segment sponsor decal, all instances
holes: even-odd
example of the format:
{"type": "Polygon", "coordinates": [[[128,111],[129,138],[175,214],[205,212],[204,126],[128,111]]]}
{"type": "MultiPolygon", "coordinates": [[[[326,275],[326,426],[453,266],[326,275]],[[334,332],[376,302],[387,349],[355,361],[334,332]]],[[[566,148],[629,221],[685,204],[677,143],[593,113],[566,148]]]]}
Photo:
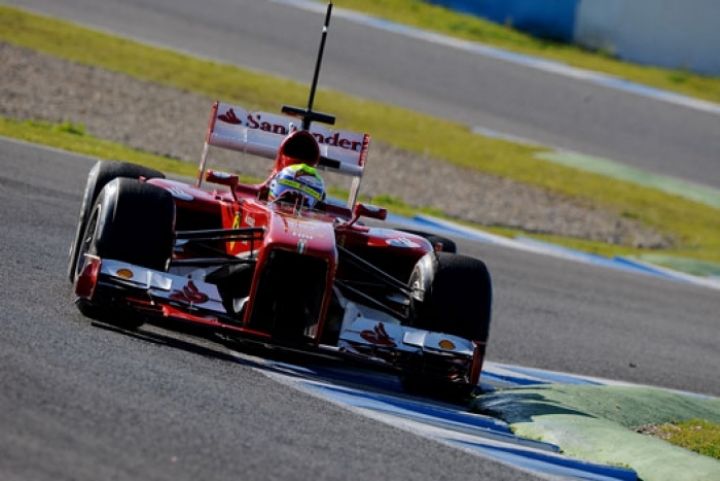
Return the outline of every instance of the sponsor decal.
{"type": "Polygon", "coordinates": [[[317,224],[309,222],[300,222],[291,220],[286,223],[286,230],[291,236],[306,240],[311,240],[316,237],[316,233],[320,231],[322,227],[317,224]]]}
{"type": "Polygon", "coordinates": [[[298,231],[290,231],[290,235],[291,235],[298,238],[303,241],[312,240],[315,238],[313,235],[306,232],[298,231]]]}
{"type": "MultiPolygon", "coordinates": [[[[297,128],[292,122],[275,123],[277,119],[282,117],[275,117],[274,121],[269,121],[263,118],[263,113],[259,112],[243,112],[244,119],[240,118],[233,108],[229,108],[226,112],[218,115],[217,119],[225,123],[233,125],[243,125],[249,129],[264,131],[280,135],[286,135],[297,130],[297,128]]],[[[327,135],[317,132],[310,132],[319,144],[337,147],[358,152],[362,151],[363,146],[363,142],[342,137],[340,132],[334,132],[327,135]]]]}
{"type": "Polygon", "coordinates": [[[405,248],[419,248],[422,246],[411,239],[403,237],[398,238],[391,238],[386,240],[387,244],[394,247],[405,248]]]}
{"type": "Polygon", "coordinates": [[[129,280],[133,278],[134,274],[133,273],[130,269],[124,268],[122,268],[117,270],[116,275],[121,278],[129,280]]]}
{"type": "Polygon", "coordinates": [[[394,347],[397,345],[393,340],[388,334],[382,322],[378,322],[372,330],[365,330],[361,331],[360,336],[365,340],[370,343],[380,346],[385,347],[394,347]]]}
{"type": "Polygon", "coordinates": [[[439,347],[445,350],[454,350],[456,347],[454,343],[448,339],[443,339],[438,342],[439,347]]]}
{"type": "Polygon", "coordinates": [[[317,140],[319,144],[323,144],[331,146],[336,146],[346,150],[350,150],[358,152],[362,149],[363,142],[357,141],[352,141],[348,139],[340,137],[340,133],[336,131],[333,135],[325,136],[319,133],[311,132],[312,136],[317,140]]]}
{"type": "Polygon", "coordinates": [[[189,280],[183,288],[174,290],[169,297],[172,300],[179,302],[191,304],[202,304],[208,301],[209,297],[198,289],[192,280],[189,280]]]}
{"type": "Polygon", "coordinates": [[[249,112],[247,115],[247,119],[246,126],[250,129],[258,129],[266,132],[270,132],[281,135],[286,135],[298,129],[292,124],[289,126],[285,124],[276,124],[263,120],[262,113],[257,113],[249,112]]]}
{"type": "MultiPolygon", "coordinates": [[[[241,222],[241,215],[239,211],[235,213],[233,221],[231,228],[236,229],[240,228],[241,222]]],[[[229,242],[228,247],[228,248],[231,252],[235,247],[236,243],[236,241],[232,240],[234,241],[229,242]]]]}
{"type": "Polygon", "coordinates": [[[231,108],[224,114],[218,115],[218,119],[226,123],[232,124],[235,125],[240,125],[242,124],[241,120],[237,117],[233,109],[231,108]]]}

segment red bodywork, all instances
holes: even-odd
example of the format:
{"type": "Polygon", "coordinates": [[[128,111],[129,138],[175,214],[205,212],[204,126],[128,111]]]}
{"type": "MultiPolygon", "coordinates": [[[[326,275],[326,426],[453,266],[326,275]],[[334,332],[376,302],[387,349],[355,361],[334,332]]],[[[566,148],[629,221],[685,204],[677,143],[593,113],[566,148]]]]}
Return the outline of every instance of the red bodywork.
{"type": "MultiPolygon", "coordinates": [[[[227,327],[233,331],[242,326],[242,332],[269,338],[273,333],[252,327],[252,313],[263,273],[271,252],[282,251],[316,259],[326,264],[322,299],[317,318],[307,333],[316,344],[321,341],[336,275],[345,273],[339,263],[338,244],[367,259],[386,259],[384,267],[394,273],[407,273],[401,281],[406,281],[415,263],[434,248],[424,238],[408,233],[386,229],[372,228],[355,223],[350,224],[352,212],[345,207],[333,205],[326,206],[324,211],[295,210],[292,206],[270,203],[258,199],[264,185],[237,185],[227,189],[208,191],[183,183],[166,179],[149,179],[148,183],[164,188],[173,194],[176,204],[176,223],[178,230],[196,230],[210,227],[220,229],[261,228],[265,230],[261,241],[232,241],[223,243],[226,254],[234,256],[252,255],[257,261],[249,293],[249,298],[238,326],[191,315],[178,316],[177,310],[165,311],[166,315],[184,320],[227,327]]],[[[178,258],[194,258],[198,252],[184,250],[176,253],[178,258]]],[[[303,272],[296,272],[297,282],[303,283],[303,272]]],[[[276,292],[281,297],[284,293],[276,292]]]]}

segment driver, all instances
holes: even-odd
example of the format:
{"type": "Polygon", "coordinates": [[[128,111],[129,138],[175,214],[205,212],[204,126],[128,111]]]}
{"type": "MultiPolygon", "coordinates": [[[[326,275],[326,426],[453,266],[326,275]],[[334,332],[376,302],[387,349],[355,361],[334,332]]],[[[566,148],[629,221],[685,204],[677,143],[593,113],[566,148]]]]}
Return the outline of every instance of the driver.
{"type": "Polygon", "coordinates": [[[271,202],[286,202],[298,206],[303,206],[312,209],[325,199],[325,189],[324,182],[315,168],[303,163],[288,166],[279,171],[271,180],[269,184],[268,199],[271,202]]]}

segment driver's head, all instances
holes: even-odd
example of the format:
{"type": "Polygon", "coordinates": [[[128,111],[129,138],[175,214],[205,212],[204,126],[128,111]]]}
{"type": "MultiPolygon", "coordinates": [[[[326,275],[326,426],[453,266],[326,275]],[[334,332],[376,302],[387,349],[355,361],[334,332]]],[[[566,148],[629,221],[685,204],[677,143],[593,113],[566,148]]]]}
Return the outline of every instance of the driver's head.
{"type": "Polygon", "coordinates": [[[295,205],[301,205],[309,208],[313,208],[325,198],[325,188],[323,179],[318,174],[316,169],[305,164],[301,163],[288,166],[279,171],[271,180],[269,184],[268,200],[272,202],[286,202],[295,205]]]}

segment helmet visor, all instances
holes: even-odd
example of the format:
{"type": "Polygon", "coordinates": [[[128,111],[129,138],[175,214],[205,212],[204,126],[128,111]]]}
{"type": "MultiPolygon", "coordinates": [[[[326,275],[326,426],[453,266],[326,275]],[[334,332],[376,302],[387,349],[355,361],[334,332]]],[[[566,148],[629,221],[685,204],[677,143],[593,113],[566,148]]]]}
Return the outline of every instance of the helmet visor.
{"type": "Polygon", "coordinates": [[[301,200],[303,205],[313,209],[318,203],[324,199],[324,183],[319,175],[317,175],[315,169],[302,165],[289,167],[280,172],[272,181],[270,185],[269,200],[274,202],[281,201],[295,203],[301,200]]]}

